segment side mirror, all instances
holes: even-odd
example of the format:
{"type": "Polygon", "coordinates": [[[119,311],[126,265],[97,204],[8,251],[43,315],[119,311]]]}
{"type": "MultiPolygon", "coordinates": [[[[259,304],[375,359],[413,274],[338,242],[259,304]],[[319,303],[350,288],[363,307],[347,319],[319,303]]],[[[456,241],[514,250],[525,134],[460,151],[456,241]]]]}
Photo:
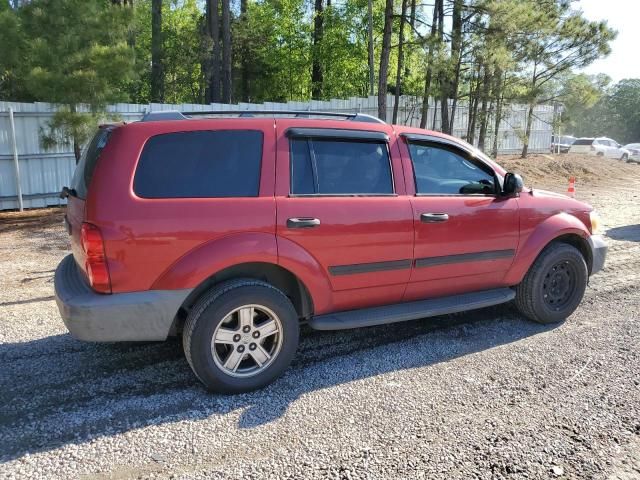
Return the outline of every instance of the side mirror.
{"type": "Polygon", "coordinates": [[[522,177],[518,174],[512,173],[510,172],[505,175],[504,182],[503,190],[502,194],[506,196],[518,194],[523,191],[524,185],[522,177]]]}

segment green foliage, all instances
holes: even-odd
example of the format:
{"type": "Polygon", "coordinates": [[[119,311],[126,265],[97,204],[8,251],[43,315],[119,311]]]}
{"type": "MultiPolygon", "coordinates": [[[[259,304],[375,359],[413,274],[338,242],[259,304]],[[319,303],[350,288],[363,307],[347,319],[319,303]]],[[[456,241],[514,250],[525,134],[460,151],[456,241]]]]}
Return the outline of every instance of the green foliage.
{"type": "MultiPolygon", "coordinates": [[[[612,86],[608,77],[600,75],[593,77],[586,77],[590,85],[584,86],[578,90],[586,93],[578,94],[573,99],[570,94],[565,101],[566,113],[563,119],[563,131],[578,136],[608,136],[624,144],[640,142],[640,79],[625,79],[612,86]],[[581,99],[585,102],[580,104],[581,99]]],[[[573,79],[569,84],[582,83],[585,79],[579,80],[573,79]]],[[[566,88],[576,88],[570,86],[566,88]]]]}
{"type": "MultiPolygon", "coordinates": [[[[571,73],[610,51],[609,44],[616,34],[603,22],[591,22],[574,10],[570,0],[443,0],[444,32],[431,35],[433,2],[422,3],[416,0],[415,18],[406,18],[403,50],[405,69],[401,76],[402,94],[422,95],[427,84],[430,96],[469,103],[469,137],[478,129],[483,136],[494,129],[493,120],[501,104],[521,100],[531,105],[560,100],[565,106],[564,129],[579,132],[589,128],[596,111],[619,129],[620,137],[633,136],[637,116],[624,105],[635,105],[635,84],[631,80],[612,88],[601,79],[571,73]],[[460,35],[454,35],[452,15],[454,5],[462,13],[460,35]]],[[[7,0],[0,1],[0,99],[55,102],[66,105],[43,134],[45,144],[73,139],[81,143],[108,103],[120,101],[150,102],[151,52],[151,0],[120,1],[110,0],[31,0],[14,9],[7,0]],[[84,114],[79,104],[89,105],[84,114]]],[[[231,3],[232,102],[307,100],[311,97],[312,53],[316,52],[322,71],[321,97],[325,99],[368,95],[368,0],[324,1],[322,41],[314,48],[314,3],[307,0],[248,0],[231,3]]],[[[212,67],[212,41],[207,31],[204,0],[163,0],[161,35],[165,101],[173,103],[203,103],[209,79],[204,76],[212,67]]],[[[400,18],[400,0],[395,1],[392,22],[391,49],[387,88],[395,92],[400,18]]],[[[378,70],[386,0],[373,0],[374,65],[378,70]]]]}
{"type": "Polygon", "coordinates": [[[13,45],[12,49],[4,48],[0,61],[0,93],[23,99],[58,103],[65,106],[42,132],[42,141],[45,146],[72,141],[76,147],[76,157],[80,155],[78,146],[86,140],[88,131],[95,128],[96,117],[106,104],[128,99],[122,88],[134,79],[133,60],[133,51],[127,43],[130,12],[128,8],[117,6],[106,0],[33,0],[17,10],[11,10],[4,2],[0,8],[0,42],[4,45],[13,45]],[[78,113],[78,104],[86,104],[91,113],[78,113]]]}
{"type": "Polygon", "coordinates": [[[126,43],[129,12],[126,8],[112,6],[111,2],[95,0],[34,0],[19,10],[23,29],[28,38],[24,57],[29,63],[24,80],[28,91],[37,100],[73,105],[84,103],[96,110],[108,103],[127,99],[121,87],[126,82],[132,79],[133,51],[126,43]]]}
{"type": "MultiPolygon", "coordinates": [[[[170,0],[163,3],[163,26],[164,68],[165,76],[164,95],[166,103],[203,103],[205,84],[201,66],[206,60],[207,43],[202,33],[204,19],[197,0],[170,0]]],[[[135,68],[137,75],[127,88],[131,101],[139,103],[148,103],[150,99],[151,29],[151,0],[137,0],[134,5],[134,17],[131,28],[135,42],[135,68]]]]}
{"type": "Polygon", "coordinates": [[[24,89],[21,80],[23,73],[21,70],[25,47],[25,40],[22,29],[20,19],[16,12],[12,10],[6,0],[0,0],[0,47],[0,98],[18,98],[29,99],[29,95],[24,89]]]}

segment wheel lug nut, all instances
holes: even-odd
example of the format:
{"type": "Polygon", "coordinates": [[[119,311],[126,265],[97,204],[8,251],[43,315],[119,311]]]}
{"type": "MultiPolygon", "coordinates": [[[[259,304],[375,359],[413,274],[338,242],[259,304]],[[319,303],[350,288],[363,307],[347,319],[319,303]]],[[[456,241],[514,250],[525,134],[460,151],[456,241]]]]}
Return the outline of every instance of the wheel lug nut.
{"type": "Polygon", "coordinates": [[[241,335],[237,334],[233,336],[233,341],[235,342],[239,342],[241,338],[241,335]]]}
{"type": "Polygon", "coordinates": [[[251,343],[249,346],[249,349],[252,351],[256,349],[257,347],[255,343],[251,343]]]}
{"type": "Polygon", "coordinates": [[[260,332],[256,330],[257,331],[254,331],[252,335],[254,339],[255,338],[259,338],[260,334],[260,332]]]}
{"type": "Polygon", "coordinates": [[[245,348],[243,345],[241,345],[237,347],[237,351],[241,353],[244,352],[245,348]]]}
{"type": "Polygon", "coordinates": [[[243,332],[246,333],[248,333],[250,331],[250,327],[248,326],[244,326],[243,328],[243,332]]]}

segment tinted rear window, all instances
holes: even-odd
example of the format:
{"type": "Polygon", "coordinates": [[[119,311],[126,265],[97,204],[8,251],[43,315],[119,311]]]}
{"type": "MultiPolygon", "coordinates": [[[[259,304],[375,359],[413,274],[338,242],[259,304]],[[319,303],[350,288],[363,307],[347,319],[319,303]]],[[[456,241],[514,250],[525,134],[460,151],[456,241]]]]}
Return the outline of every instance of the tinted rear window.
{"type": "Polygon", "coordinates": [[[590,145],[595,141],[592,139],[578,139],[573,142],[573,145],[590,145]]]}
{"type": "Polygon", "coordinates": [[[71,188],[75,190],[77,196],[82,199],[86,199],[87,191],[89,185],[98,160],[103,149],[106,145],[110,136],[111,128],[102,128],[97,131],[83,152],[81,157],[76,167],[71,183],[71,188]]]}
{"type": "Polygon", "coordinates": [[[330,140],[317,138],[291,139],[291,194],[352,195],[376,195],[393,193],[392,177],[387,144],[382,142],[343,140],[330,140]]]}
{"type": "Polygon", "coordinates": [[[171,133],[154,136],[147,141],[140,158],[134,180],[134,190],[137,195],[144,198],[192,198],[253,197],[258,196],[263,137],[260,131],[249,131],[232,130],[228,131],[199,131],[171,133]]]}

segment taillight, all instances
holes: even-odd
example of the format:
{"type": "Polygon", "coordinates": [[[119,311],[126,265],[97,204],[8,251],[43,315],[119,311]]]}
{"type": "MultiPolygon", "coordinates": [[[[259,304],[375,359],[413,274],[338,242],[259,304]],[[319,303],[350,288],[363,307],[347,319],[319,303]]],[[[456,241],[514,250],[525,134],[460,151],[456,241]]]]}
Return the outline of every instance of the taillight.
{"type": "Polygon", "coordinates": [[[111,286],[109,273],[105,254],[103,238],[98,227],[88,223],[83,223],[81,230],[81,245],[83,250],[86,255],[85,268],[91,287],[96,291],[102,293],[111,293],[111,286]]]}

